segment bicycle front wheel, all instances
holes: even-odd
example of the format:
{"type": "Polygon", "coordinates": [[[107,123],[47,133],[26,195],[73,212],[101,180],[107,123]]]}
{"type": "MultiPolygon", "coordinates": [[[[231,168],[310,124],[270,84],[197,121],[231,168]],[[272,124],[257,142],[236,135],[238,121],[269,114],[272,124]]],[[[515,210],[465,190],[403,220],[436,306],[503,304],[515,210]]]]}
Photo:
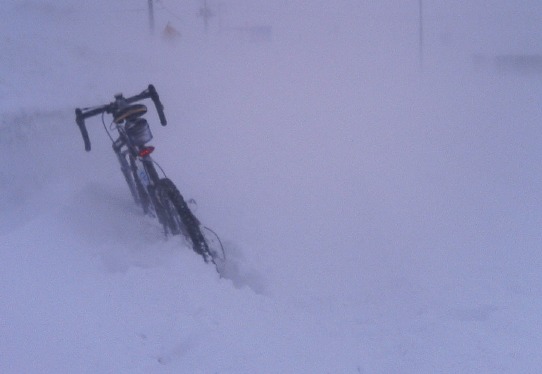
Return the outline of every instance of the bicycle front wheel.
{"type": "Polygon", "coordinates": [[[205,262],[210,262],[215,263],[207,242],[202,232],[200,223],[191,211],[180,193],[172,181],[168,178],[164,178],[159,180],[156,186],[156,194],[160,204],[164,212],[166,229],[173,235],[182,234],[189,241],[192,248],[196,253],[202,256],[205,262]]]}

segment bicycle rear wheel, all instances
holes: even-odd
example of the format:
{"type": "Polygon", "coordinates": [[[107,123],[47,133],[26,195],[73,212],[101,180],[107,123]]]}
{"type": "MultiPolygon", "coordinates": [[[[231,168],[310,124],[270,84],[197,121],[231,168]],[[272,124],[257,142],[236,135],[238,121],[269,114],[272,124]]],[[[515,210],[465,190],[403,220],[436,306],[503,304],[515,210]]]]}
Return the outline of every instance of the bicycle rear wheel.
{"type": "Polygon", "coordinates": [[[196,253],[202,256],[205,262],[211,262],[216,265],[208,244],[202,232],[201,226],[199,221],[191,211],[180,193],[172,181],[167,178],[159,179],[156,185],[156,195],[164,212],[166,229],[173,235],[181,234],[189,241],[192,248],[196,253]]]}

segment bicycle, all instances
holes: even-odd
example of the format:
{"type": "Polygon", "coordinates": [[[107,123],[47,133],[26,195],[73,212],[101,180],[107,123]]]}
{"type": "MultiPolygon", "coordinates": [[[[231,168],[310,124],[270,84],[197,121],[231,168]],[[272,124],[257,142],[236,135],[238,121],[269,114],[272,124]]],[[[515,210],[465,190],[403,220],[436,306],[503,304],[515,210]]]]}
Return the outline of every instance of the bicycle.
{"type": "Polygon", "coordinates": [[[91,144],[85,123],[85,119],[101,114],[104,128],[112,142],[112,147],[120,164],[121,170],[135,203],[142,207],[144,214],[156,217],[163,228],[165,236],[172,235],[182,235],[197,254],[201,255],[206,263],[213,263],[219,273],[219,267],[225,260],[224,249],[216,233],[207,227],[202,225],[193,213],[175,185],[165,174],[162,168],[150,157],[156,147],[146,144],[153,138],[149,124],[143,116],[147,113],[147,106],[135,103],[147,99],[152,100],[162,126],[166,126],[167,122],[161,101],[155,87],[151,84],[142,92],[133,96],[125,98],[122,93],[114,95],[115,100],[109,104],[87,108],[75,108],[76,121],[84,141],[84,147],[88,153],[91,149],[91,144]],[[104,119],[105,113],[112,115],[113,119],[108,129],[104,119]],[[111,132],[118,131],[118,138],[114,139],[111,132]],[[158,174],[157,166],[162,175],[158,174]]]}

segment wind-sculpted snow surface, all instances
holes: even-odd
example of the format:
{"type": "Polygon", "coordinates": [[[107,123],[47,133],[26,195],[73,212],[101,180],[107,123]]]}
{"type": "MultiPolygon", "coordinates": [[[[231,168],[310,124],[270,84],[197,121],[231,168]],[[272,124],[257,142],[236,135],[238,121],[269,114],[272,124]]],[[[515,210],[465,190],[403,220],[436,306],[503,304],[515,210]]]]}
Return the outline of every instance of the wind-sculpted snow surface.
{"type": "Polygon", "coordinates": [[[540,14],[540,5],[524,2],[503,25],[500,11],[489,12],[482,25],[474,23],[476,5],[427,5],[426,43],[421,67],[418,44],[417,9],[390,1],[367,3],[314,1],[311,7],[293,2],[244,1],[206,2],[217,11],[206,32],[202,18],[195,17],[201,2],[155,1],[155,35],[148,35],[147,2],[119,1],[72,2],[27,0],[0,4],[0,150],[0,373],[511,373],[536,372],[541,368],[541,203],[542,190],[540,74],[499,74],[491,65],[470,69],[472,54],[501,54],[514,37],[526,53],[538,54],[541,46],[534,42],[531,14],[540,14]],[[228,260],[220,277],[178,238],[165,239],[155,221],[144,216],[132,202],[99,117],[87,122],[93,150],[87,154],[74,120],[74,108],[108,103],[115,93],[135,94],[151,83],[157,86],[169,123],[166,128],[149,112],[156,158],[187,199],[195,199],[196,215],[222,237],[228,260]],[[180,32],[176,39],[163,40],[160,33],[168,23],[180,32]],[[493,27],[500,32],[488,42],[493,27]]]}

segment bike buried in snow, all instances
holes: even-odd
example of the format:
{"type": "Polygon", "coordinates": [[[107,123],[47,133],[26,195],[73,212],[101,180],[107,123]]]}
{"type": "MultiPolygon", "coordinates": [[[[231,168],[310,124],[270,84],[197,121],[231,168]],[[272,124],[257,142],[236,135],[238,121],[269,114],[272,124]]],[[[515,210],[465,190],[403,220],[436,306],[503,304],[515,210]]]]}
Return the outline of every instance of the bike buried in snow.
{"type": "Polygon", "coordinates": [[[182,235],[197,254],[201,255],[206,263],[213,263],[219,272],[225,260],[224,250],[219,238],[212,230],[201,224],[191,210],[173,182],[165,176],[163,169],[152,159],[151,154],[155,148],[146,144],[153,138],[148,122],[143,116],[147,111],[147,106],[138,102],[149,98],[153,102],[162,126],[167,126],[162,104],[154,85],[149,85],[147,89],[139,94],[125,98],[121,93],[114,96],[115,100],[109,104],[89,108],[75,109],[76,121],[82,135],[86,151],[91,151],[91,145],[85,123],[85,119],[101,114],[104,127],[113,144],[113,150],[117,157],[124,177],[135,202],[142,207],[144,213],[157,218],[163,228],[165,235],[182,235]],[[108,129],[104,120],[105,113],[112,115],[113,119],[108,129]],[[111,131],[117,131],[118,135],[117,139],[112,138],[111,131]],[[156,169],[155,164],[161,173],[156,169]]]}

